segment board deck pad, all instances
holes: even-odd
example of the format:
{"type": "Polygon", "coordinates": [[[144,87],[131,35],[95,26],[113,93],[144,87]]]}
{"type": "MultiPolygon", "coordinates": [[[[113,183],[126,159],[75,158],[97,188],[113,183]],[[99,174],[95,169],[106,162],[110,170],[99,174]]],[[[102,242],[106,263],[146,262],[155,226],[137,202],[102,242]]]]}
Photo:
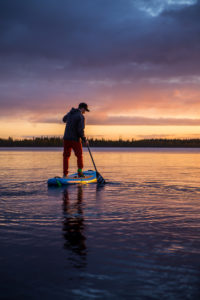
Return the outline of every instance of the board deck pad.
{"type": "Polygon", "coordinates": [[[78,177],[78,173],[76,173],[72,174],[65,178],[61,177],[56,177],[48,179],[47,183],[48,183],[49,186],[60,186],[72,184],[84,184],[97,182],[96,172],[92,170],[87,170],[89,171],[84,171],[83,173],[85,177],[78,177]]]}

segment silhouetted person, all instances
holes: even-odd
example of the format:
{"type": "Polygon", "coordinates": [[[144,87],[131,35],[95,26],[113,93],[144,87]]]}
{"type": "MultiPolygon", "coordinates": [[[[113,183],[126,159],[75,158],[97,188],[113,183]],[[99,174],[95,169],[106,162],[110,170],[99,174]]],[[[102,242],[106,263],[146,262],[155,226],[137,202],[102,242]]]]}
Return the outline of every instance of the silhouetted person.
{"type": "Polygon", "coordinates": [[[85,125],[85,120],[84,115],[87,110],[89,113],[88,105],[85,103],[80,103],[77,109],[73,108],[63,117],[63,122],[67,124],[66,125],[64,136],[64,141],[63,162],[63,177],[67,177],[68,173],[69,164],[69,160],[71,153],[72,148],[77,158],[78,174],[79,177],[84,177],[83,170],[82,172],[83,166],[82,141],[83,142],[87,144],[87,142],[84,131],[85,125]]]}

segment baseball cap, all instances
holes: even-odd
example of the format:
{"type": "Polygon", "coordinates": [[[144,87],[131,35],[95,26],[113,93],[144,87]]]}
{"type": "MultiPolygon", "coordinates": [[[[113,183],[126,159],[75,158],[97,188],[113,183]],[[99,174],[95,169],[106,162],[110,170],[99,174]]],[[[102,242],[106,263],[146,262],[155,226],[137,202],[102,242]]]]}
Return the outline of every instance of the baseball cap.
{"type": "Polygon", "coordinates": [[[79,108],[83,108],[87,111],[89,112],[91,110],[88,109],[88,105],[85,103],[80,103],[79,106],[79,108]]]}

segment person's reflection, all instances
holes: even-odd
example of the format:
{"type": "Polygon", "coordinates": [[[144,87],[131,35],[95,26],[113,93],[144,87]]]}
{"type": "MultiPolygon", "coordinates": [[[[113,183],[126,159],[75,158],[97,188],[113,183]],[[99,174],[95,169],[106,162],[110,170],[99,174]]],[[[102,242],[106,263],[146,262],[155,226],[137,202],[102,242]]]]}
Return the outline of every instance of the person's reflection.
{"type": "Polygon", "coordinates": [[[71,250],[71,257],[69,257],[70,261],[72,262],[75,267],[80,268],[86,266],[86,256],[87,252],[86,245],[86,239],[84,235],[84,220],[82,206],[83,190],[81,185],[77,187],[77,200],[75,203],[71,203],[69,196],[69,190],[66,188],[63,192],[63,210],[64,214],[63,229],[63,235],[65,239],[64,247],[69,250],[71,250]]]}

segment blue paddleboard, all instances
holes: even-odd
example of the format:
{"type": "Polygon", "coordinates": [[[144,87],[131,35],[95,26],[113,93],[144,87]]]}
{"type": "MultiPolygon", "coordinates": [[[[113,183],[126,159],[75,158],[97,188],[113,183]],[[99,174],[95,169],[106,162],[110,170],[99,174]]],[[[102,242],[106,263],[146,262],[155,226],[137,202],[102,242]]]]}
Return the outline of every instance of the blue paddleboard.
{"type": "Polygon", "coordinates": [[[85,177],[78,177],[78,173],[75,173],[70,175],[65,178],[60,177],[56,177],[48,179],[47,184],[50,186],[60,186],[72,184],[84,184],[97,182],[96,172],[91,170],[87,170],[89,171],[84,171],[83,173],[85,177]]]}

